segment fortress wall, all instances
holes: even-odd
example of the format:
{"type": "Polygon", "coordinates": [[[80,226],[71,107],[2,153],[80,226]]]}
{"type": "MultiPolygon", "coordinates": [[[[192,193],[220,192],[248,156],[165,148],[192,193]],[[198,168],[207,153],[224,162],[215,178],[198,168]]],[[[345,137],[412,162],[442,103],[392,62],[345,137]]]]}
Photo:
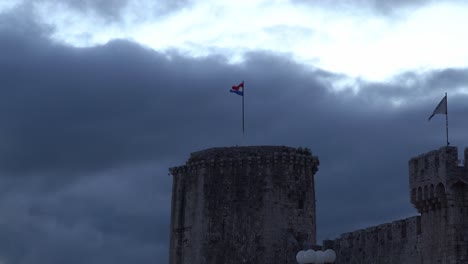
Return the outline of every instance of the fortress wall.
{"type": "MultiPolygon", "coordinates": [[[[170,264],[187,264],[216,263],[233,264],[242,263],[251,264],[276,263],[295,264],[295,254],[300,250],[308,248],[320,249],[316,244],[316,228],[314,176],[319,164],[318,158],[311,155],[310,151],[286,147],[261,146],[255,147],[216,148],[194,153],[184,165],[170,169],[174,179],[171,216],[170,264]]],[[[468,264],[468,148],[464,152],[465,162],[458,162],[457,147],[444,147],[413,158],[409,161],[409,177],[411,202],[421,215],[343,234],[337,239],[324,241],[322,249],[332,249],[337,252],[337,264],[468,264]]]]}
{"type": "Polygon", "coordinates": [[[464,152],[464,162],[459,162],[457,148],[447,146],[412,158],[409,162],[409,177],[411,202],[422,215],[344,234],[338,239],[324,242],[324,247],[334,249],[337,253],[337,263],[360,263],[365,264],[376,263],[395,264],[400,263],[423,264],[457,264],[468,263],[468,209],[468,148],[464,152]]]}
{"type": "Polygon", "coordinates": [[[411,201],[415,207],[421,214],[423,234],[421,247],[422,253],[422,261],[425,263],[468,263],[468,224],[466,224],[468,217],[468,201],[467,174],[466,167],[467,163],[468,149],[464,151],[464,162],[458,161],[458,151],[456,147],[442,147],[442,148],[423,154],[411,159],[409,163],[411,197],[411,201]]]}
{"type": "Polygon", "coordinates": [[[203,196],[200,196],[199,193],[203,193],[204,186],[202,177],[197,177],[200,171],[194,170],[189,166],[181,166],[173,175],[173,189],[172,196],[171,219],[170,256],[170,263],[187,263],[193,261],[194,264],[202,260],[200,252],[191,249],[201,242],[203,217],[202,213],[204,204],[203,196]]]}
{"type": "MultiPolygon", "coordinates": [[[[448,147],[448,146],[417,156],[409,160],[409,173],[410,193],[411,201],[420,212],[422,212],[433,209],[433,204],[441,202],[433,200],[435,199],[438,193],[438,188],[444,188],[460,180],[466,178],[466,170],[464,166],[459,166],[458,153],[457,147],[448,147]]],[[[465,157],[468,153],[465,149],[465,157]]]]}
{"type": "Polygon", "coordinates": [[[316,243],[316,229],[314,175],[318,167],[318,158],[311,155],[310,151],[286,147],[262,146],[260,147],[245,147],[215,148],[193,153],[185,165],[170,169],[174,179],[173,206],[171,224],[171,249],[170,264],[179,264],[217,263],[232,264],[244,263],[249,264],[276,263],[295,264],[295,254],[303,248],[304,243],[316,243]]]}
{"type": "Polygon", "coordinates": [[[363,229],[343,234],[337,239],[324,241],[323,245],[324,249],[333,249],[337,254],[336,264],[360,264],[364,263],[387,264],[410,264],[421,263],[421,253],[420,249],[421,237],[421,220],[420,216],[413,217],[363,229]]]}

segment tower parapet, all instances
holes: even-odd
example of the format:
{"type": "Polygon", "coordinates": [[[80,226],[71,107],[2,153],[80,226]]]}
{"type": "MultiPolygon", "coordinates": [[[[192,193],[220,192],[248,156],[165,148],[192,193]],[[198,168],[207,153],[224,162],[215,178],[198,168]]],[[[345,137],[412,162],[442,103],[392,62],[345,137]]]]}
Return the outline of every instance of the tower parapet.
{"type": "Polygon", "coordinates": [[[310,151],[306,149],[297,149],[289,147],[279,146],[260,146],[258,147],[248,147],[214,148],[192,153],[186,164],[178,167],[174,167],[169,169],[172,175],[180,172],[195,171],[211,167],[228,168],[246,165],[264,166],[269,165],[278,165],[287,163],[291,165],[296,165],[296,167],[314,174],[317,170],[319,165],[318,158],[311,155],[310,151]]]}
{"type": "Polygon", "coordinates": [[[463,248],[466,248],[466,237],[468,237],[468,226],[465,221],[468,219],[468,176],[466,163],[468,159],[468,149],[465,149],[464,154],[465,162],[458,162],[458,151],[456,147],[443,147],[438,149],[411,159],[409,163],[410,185],[411,201],[415,207],[421,214],[421,223],[422,229],[421,240],[423,241],[420,245],[423,263],[467,263],[468,259],[468,252],[463,248]]]}
{"type": "MultiPolygon", "coordinates": [[[[411,201],[418,210],[420,212],[437,209],[447,206],[446,194],[449,187],[458,182],[467,182],[468,176],[465,166],[460,165],[458,158],[458,152],[457,147],[442,147],[442,148],[423,154],[413,158],[409,161],[409,176],[411,201]]],[[[465,149],[465,162],[467,161],[468,149],[465,149]]]]}

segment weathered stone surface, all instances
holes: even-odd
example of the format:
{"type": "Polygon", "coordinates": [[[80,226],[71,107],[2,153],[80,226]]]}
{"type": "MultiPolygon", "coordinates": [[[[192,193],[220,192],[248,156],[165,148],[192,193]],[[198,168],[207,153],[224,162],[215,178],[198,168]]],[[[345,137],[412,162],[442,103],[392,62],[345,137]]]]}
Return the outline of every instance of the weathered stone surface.
{"type": "MultiPolygon", "coordinates": [[[[316,243],[316,228],[314,178],[319,163],[318,159],[305,150],[286,147],[263,146],[255,147],[216,148],[193,153],[185,165],[170,169],[174,178],[172,208],[170,252],[170,264],[226,264],[249,263],[253,264],[274,263],[296,263],[295,254],[306,246],[317,250],[321,248],[316,243]]],[[[324,241],[322,249],[334,249],[337,254],[336,264],[468,264],[468,149],[466,149],[464,166],[457,159],[457,147],[444,147],[410,159],[409,164],[410,200],[421,215],[343,234],[338,239],[324,241]]]]}
{"type": "Polygon", "coordinates": [[[355,231],[343,234],[337,239],[329,241],[324,241],[323,245],[324,249],[333,249],[337,254],[337,259],[335,263],[364,264],[372,264],[377,263],[381,264],[394,263],[404,264],[420,263],[420,254],[419,245],[421,237],[421,228],[420,216],[410,218],[355,231]]]}
{"type": "MultiPolygon", "coordinates": [[[[457,161],[458,151],[456,147],[444,147],[439,149],[411,159],[409,163],[410,167],[410,185],[411,201],[417,210],[421,213],[422,233],[421,254],[423,263],[468,263],[468,241],[466,240],[468,233],[468,190],[466,185],[468,177],[466,167],[457,161]]],[[[468,160],[467,156],[468,152],[465,148],[465,161],[468,160]]]]}
{"type": "Polygon", "coordinates": [[[231,264],[248,263],[253,264],[274,263],[289,264],[296,263],[294,255],[307,244],[312,245],[316,244],[316,229],[314,175],[319,165],[318,158],[311,155],[309,151],[287,147],[267,146],[243,147],[215,148],[193,153],[185,165],[169,169],[173,176],[173,185],[170,250],[170,264],[231,264]]]}
{"type": "Polygon", "coordinates": [[[457,160],[458,152],[456,147],[444,147],[411,159],[409,163],[409,174],[411,202],[421,215],[414,217],[344,234],[338,239],[330,241],[324,241],[324,247],[334,249],[337,253],[337,263],[341,264],[358,263],[369,264],[373,263],[384,264],[459,264],[468,263],[468,173],[466,163],[468,159],[468,149],[465,149],[465,167],[457,160]]]}

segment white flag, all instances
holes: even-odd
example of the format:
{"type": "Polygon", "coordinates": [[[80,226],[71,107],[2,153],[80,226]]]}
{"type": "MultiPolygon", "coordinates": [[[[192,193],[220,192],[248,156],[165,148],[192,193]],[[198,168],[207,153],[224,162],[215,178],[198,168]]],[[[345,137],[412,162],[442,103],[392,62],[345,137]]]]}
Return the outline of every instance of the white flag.
{"type": "Polygon", "coordinates": [[[428,120],[430,120],[434,115],[439,114],[443,114],[447,115],[447,96],[445,96],[440,102],[434,110],[431,116],[430,116],[428,120]]]}

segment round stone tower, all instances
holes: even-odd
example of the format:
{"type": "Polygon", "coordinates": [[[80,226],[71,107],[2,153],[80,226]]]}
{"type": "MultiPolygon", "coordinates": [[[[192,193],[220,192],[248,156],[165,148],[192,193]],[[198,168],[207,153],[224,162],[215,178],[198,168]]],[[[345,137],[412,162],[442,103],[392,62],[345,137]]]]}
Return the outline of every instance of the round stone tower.
{"type": "Polygon", "coordinates": [[[314,175],[318,168],[319,162],[317,157],[311,155],[310,150],[278,146],[255,146],[250,147],[237,147],[215,148],[193,153],[185,165],[170,169],[173,179],[170,243],[170,264],[268,264],[274,263],[291,264],[296,263],[295,254],[307,244],[316,245],[316,229],[314,175]]]}

